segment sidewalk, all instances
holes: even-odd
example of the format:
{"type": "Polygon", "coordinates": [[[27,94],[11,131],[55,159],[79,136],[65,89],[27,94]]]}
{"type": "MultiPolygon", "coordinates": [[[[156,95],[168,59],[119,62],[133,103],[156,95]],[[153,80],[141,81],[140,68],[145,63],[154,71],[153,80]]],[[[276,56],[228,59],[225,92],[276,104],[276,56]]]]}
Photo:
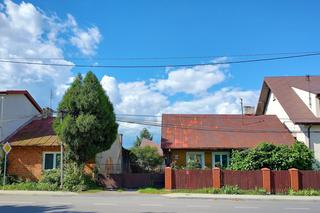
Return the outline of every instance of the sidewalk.
{"type": "Polygon", "coordinates": [[[0,190],[0,195],[46,195],[63,196],[71,196],[78,195],[78,193],[73,192],[55,191],[36,191],[18,190],[0,190]]]}
{"type": "Polygon", "coordinates": [[[164,194],[163,196],[170,198],[180,198],[201,199],[206,199],[227,200],[280,200],[278,201],[285,200],[289,200],[310,201],[320,201],[320,196],[297,196],[277,195],[242,195],[222,194],[204,194],[184,193],[172,193],[170,194],[164,194]]]}

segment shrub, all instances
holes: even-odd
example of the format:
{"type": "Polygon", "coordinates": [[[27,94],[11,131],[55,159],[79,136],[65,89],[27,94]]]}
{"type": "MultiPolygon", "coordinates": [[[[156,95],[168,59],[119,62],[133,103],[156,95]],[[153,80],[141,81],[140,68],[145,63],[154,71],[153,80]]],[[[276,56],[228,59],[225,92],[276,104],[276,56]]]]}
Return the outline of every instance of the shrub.
{"type": "Polygon", "coordinates": [[[201,164],[198,162],[194,160],[190,159],[188,159],[186,165],[186,167],[184,168],[189,169],[201,169],[201,164]]]}
{"type": "Polygon", "coordinates": [[[39,183],[49,184],[56,185],[56,187],[59,187],[61,183],[61,176],[60,169],[51,169],[53,170],[48,170],[43,172],[42,177],[39,183]]]}
{"type": "Polygon", "coordinates": [[[83,165],[78,166],[76,163],[70,163],[66,165],[64,173],[64,189],[71,191],[83,191],[88,189],[92,186],[96,185],[95,183],[90,176],[86,175],[83,171],[84,171],[83,165]]]}
{"type": "Polygon", "coordinates": [[[297,142],[290,146],[285,145],[281,145],[277,146],[272,144],[266,143],[260,143],[257,147],[241,151],[232,151],[232,159],[230,169],[237,170],[256,170],[265,167],[269,168],[273,170],[286,170],[290,168],[295,168],[303,170],[311,170],[314,162],[314,156],[312,151],[306,146],[302,142],[297,142]]]}
{"type": "Polygon", "coordinates": [[[137,170],[141,170],[143,172],[152,172],[157,170],[158,167],[162,165],[163,161],[163,159],[159,154],[156,148],[155,147],[147,146],[143,147],[137,146],[139,147],[134,147],[130,149],[131,153],[130,158],[132,163],[138,167],[137,170]]]}

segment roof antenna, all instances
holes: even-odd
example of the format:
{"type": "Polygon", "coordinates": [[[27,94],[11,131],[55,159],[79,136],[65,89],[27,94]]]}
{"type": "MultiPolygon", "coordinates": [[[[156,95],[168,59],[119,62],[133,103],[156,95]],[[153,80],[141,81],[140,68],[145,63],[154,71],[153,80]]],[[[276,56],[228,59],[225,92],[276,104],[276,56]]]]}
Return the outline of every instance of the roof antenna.
{"type": "Polygon", "coordinates": [[[311,78],[310,80],[310,75],[308,75],[310,74],[306,75],[306,80],[308,84],[308,88],[309,98],[309,107],[311,110],[312,106],[311,97],[310,88],[310,84],[311,78]]]}

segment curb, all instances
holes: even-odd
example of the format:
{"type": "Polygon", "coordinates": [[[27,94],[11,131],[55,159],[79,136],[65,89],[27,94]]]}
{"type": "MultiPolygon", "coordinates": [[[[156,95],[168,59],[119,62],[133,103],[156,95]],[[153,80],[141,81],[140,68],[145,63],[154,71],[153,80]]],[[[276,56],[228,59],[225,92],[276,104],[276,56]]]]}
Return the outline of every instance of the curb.
{"type": "Polygon", "coordinates": [[[78,193],[72,192],[54,191],[39,191],[15,190],[0,190],[0,195],[47,195],[64,196],[71,196],[78,195],[78,193]]]}
{"type": "Polygon", "coordinates": [[[231,195],[217,194],[199,194],[179,193],[173,193],[171,194],[166,194],[162,195],[162,196],[170,198],[176,198],[197,199],[204,199],[225,200],[274,200],[285,201],[283,200],[292,201],[320,201],[320,196],[295,196],[275,195],[235,195],[229,194],[231,195]]]}

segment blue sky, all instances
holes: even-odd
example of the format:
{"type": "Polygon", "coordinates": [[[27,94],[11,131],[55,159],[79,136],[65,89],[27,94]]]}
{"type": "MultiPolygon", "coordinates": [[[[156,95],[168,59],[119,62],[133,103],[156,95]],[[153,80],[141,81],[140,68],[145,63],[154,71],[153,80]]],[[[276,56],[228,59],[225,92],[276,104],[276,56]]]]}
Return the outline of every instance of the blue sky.
{"type": "MultiPolygon", "coordinates": [[[[258,1],[220,1],[188,1],[170,0],[152,1],[148,0],[124,1],[92,1],[87,0],[75,1],[57,1],[13,1],[11,10],[16,14],[21,13],[17,20],[25,18],[24,11],[34,11],[26,23],[33,23],[37,13],[46,18],[29,26],[19,26],[18,22],[9,18],[8,7],[9,1],[4,1],[0,11],[8,17],[0,21],[11,23],[0,29],[7,34],[28,31],[35,39],[35,44],[30,43],[30,50],[36,45],[50,43],[51,47],[60,50],[53,56],[63,56],[66,62],[98,65],[115,64],[127,65],[136,64],[174,64],[205,63],[217,59],[217,57],[197,59],[139,60],[102,60],[98,58],[174,57],[189,56],[223,56],[228,57],[217,60],[238,60],[247,58],[229,57],[233,55],[244,54],[320,51],[319,1],[258,1]],[[48,37],[53,28],[59,30],[59,36],[48,37]],[[90,38],[76,37],[83,32],[90,38]],[[83,56],[86,60],[75,59],[83,56]],[[55,27],[49,27],[48,23],[55,27]],[[72,23],[73,19],[77,24],[72,23]]],[[[104,85],[115,106],[117,113],[140,114],[155,114],[159,115],[163,112],[210,113],[239,113],[238,98],[243,97],[246,103],[254,106],[264,76],[293,75],[319,75],[320,57],[315,57],[244,64],[235,64],[228,66],[181,69],[174,68],[140,69],[129,69],[91,68],[101,80],[105,77],[104,85]],[[211,100],[216,102],[212,105],[208,104],[211,100]],[[190,78],[183,78],[190,74],[190,78]]],[[[19,79],[0,87],[0,89],[26,88],[32,93],[42,106],[48,105],[48,95],[51,88],[58,90],[66,79],[79,72],[86,73],[88,68],[73,68],[62,71],[54,68],[45,73],[39,70],[34,74],[24,67],[11,67],[7,74],[2,76],[4,82],[11,75],[20,75],[24,80],[19,79]],[[56,72],[58,76],[51,76],[48,72],[56,72]],[[31,80],[25,81],[27,75],[31,80]],[[48,85],[52,78],[54,83],[48,85]]],[[[120,130],[124,133],[125,145],[129,146],[141,127],[137,126],[123,125],[120,130]]],[[[13,52],[15,57],[29,55],[19,46],[9,48],[0,42],[0,56],[4,57],[13,52]],[[1,52],[1,48],[7,50],[1,52]]],[[[159,140],[160,131],[156,128],[150,128],[159,140]]],[[[21,38],[8,37],[15,44],[19,43],[21,38]]],[[[61,99],[61,92],[55,96],[55,104],[61,99]]]]}

